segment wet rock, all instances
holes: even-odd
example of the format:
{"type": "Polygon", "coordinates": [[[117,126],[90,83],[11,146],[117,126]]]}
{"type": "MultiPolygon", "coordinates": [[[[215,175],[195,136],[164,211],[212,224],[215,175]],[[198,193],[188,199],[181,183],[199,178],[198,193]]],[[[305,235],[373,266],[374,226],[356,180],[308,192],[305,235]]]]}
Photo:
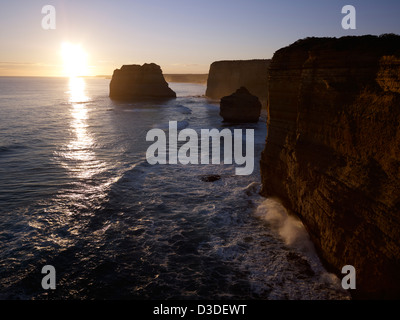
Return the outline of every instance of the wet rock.
{"type": "Polygon", "coordinates": [[[296,253],[292,252],[287,253],[287,259],[291,264],[295,265],[301,276],[305,278],[311,277],[315,275],[315,273],[312,269],[308,261],[296,253]]]}
{"type": "Polygon", "coordinates": [[[219,175],[204,175],[206,176],[201,176],[200,179],[205,182],[213,182],[217,181],[221,179],[221,176],[219,175]]]}

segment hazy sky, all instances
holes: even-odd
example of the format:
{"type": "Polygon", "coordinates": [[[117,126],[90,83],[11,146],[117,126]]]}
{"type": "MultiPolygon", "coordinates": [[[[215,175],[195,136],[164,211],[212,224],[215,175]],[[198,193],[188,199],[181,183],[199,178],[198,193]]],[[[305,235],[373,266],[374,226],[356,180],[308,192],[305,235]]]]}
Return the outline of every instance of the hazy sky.
{"type": "Polygon", "coordinates": [[[382,0],[378,1],[366,0],[303,0],[281,0],[277,1],[267,0],[147,0],[143,1],[127,0],[0,0],[0,75],[33,75],[58,76],[62,75],[63,64],[60,52],[62,43],[66,41],[80,45],[87,52],[91,75],[110,74],[123,64],[142,64],[148,62],[154,62],[160,65],[165,73],[207,73],[212,62],[219,60],[271,58],[276,50],[292,43],[300,38],[315,36],[339,37],[346,35],[354,35],[392,33],[400,34],[400,0],[382,0]],[[357,30],[343,30],[341,24],[343,16],[341,8],[348,3],[356,7],[357,30]],[[56,10],[56,30],[44,30],[41,25],[44,16],[41,12],[43,5],[53,5],[56,10]]]}

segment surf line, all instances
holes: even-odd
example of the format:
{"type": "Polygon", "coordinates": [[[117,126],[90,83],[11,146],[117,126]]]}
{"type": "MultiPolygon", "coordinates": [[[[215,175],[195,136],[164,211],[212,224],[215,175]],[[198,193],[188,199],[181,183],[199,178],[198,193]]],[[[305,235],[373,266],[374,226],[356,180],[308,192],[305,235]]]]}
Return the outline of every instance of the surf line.
{"type": "Polygon", "coordinates": [[[157,128],[152,129],[147,132],[146,140],[155,142],[147,148],[146,155],[146,159],[148,163],[152,165],[159,164],[177,164],[179,163],[184,165],[191,164],[195,165],[200,164],[210,164],[210,147],[211,149],[211,164],[221,164],[221,139],[223,139],[223,164],[233,164],[233,159],[235,164],[244,167],[235,167],[235,175],[251,175],[254,169],[254,129],[245,129],[245,136],[242,129],[234,129],[232,134],[231,129],[226,128],[220,131],[217,129],[200,129],[200,138],[195,129],[186,128],[178,132],[178,128],[177,121],[169,121],[168,140],[164,130],[157,128]],[[245,155],[243,155],[243,143],[245,141],[246,149],[245,155]],[[178,147],[179,141],[182,144],[178,147]]]}

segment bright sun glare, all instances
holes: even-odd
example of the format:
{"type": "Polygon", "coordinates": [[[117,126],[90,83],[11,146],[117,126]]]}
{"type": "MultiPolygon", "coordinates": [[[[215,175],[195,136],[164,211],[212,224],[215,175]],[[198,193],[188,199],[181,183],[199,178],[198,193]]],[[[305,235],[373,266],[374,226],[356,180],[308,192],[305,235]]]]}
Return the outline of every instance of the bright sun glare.
{"type": "Polygon", "coordinates": [[[61,53],[63,61],[63,75],[65,76],[72,77],[85,76],[89,75],[88,61],[88,56],[82,47],[78,44],[73,44],[68,42],[64,42],[61,46],[61,53]]]}

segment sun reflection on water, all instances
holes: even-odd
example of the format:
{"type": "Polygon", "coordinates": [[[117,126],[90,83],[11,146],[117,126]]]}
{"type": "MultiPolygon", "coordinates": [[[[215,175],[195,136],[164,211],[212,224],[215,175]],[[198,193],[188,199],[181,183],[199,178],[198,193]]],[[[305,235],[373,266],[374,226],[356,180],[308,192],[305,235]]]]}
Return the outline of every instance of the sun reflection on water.
{"type": "Polygon", "coordinates": [[[104,173],[109,165],[98,156],[98,142],[92,128],[92,121],[97,122],[91,116],[93,101],[87,89],[87,84],[84,78],[70,77],[68,84],[65,100],[67,104],[63,103],[65,124],[67,132],[66,140],[59,146],[59,150],[55,152],[55,159],[66,172],[67,178],[61,181],[62,185],[56,197],[46,209],[46,213],[42,220],[30,223],[32,227],[41,230],[51,225],[52,232],[47,239],[49,243],[53,243],[62,248],[70,247],[78,237],[86,237],[85,230],[91,219],[106,197],[108,188],[113,181],[104,177],[104,173]],[[64,232],[67,225],[67,233],[64,232]]]}
{"type": "Polygon", "coordinates": [[[70,78],[69,79],[69,89],[68,94],[69,92],[69,102],[72,103],[84,103],[89,101],[90,100],[88,96],[86,94],[86,83],[84,78],[76,77],[72,77],[70,78]]]}
{"type": "Polygon", "coordinates": [[[88,112],[88,103],[91,101],[86,92],[86,84],[83,78],[70,77],[69,82],[69,101],[71,104],[70,114],[71,114],[70,130],[73,137],[69,142],[63,155],[67,162],[67,167],[69,170],[71,175],[78,178],[90,178],[97,173],[102,172],[102,166],[101,162],[97,160],[93,148],[95,144],[94,140],[88,129],[88,121],[89,117],[88,112]]]}

